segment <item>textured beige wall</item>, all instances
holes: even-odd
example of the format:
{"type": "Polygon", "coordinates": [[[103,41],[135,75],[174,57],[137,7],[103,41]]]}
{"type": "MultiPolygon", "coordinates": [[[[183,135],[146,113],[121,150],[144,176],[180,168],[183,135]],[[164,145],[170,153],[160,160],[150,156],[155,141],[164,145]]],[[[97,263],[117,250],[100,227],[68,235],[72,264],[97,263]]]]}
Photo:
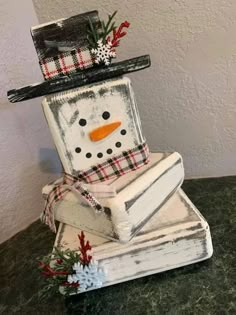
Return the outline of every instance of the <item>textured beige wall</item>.
{"type": "Polygon", "coordinates": [[[176,150],[183,154],[187,177],[219,176],[236,174],[236,47],[236,0],[132,0],[128,1],[120,0],[99,1],[93,0],[82,1],[76,0],[34,0],[36,12],[41,23],[54,19],[65,17],[89,10],[98,9],[102,18],[116,9],[120,12],[116,18],[120,21],[127,19],[132,23],[128,36],[123,40],[118,52],[119,60],[147,53],[151,53],[152,63],[151,69],[136,73],[131,76],[139,107],[145,134],[152,149],[161,150],[176,150]]]}
{"type": "Polygon", "coordinates": [[[0,220],[1,224],[0,235],[0,243],[7,239],[19,231],[27,226],[38,218],[43,206],[41,191],[42,186],[57,176],[58,171],[60,168],[57,156],[53,150],[53,145],[41,110],[40,99],[29,101],[24,103],[12,104],[8,102],[6,95],[8,89],[17,87],[42,80],[36,56],[29,31],[30,26],[38,23],[31,0],[0,0],[1,15],[0,24],[0,39],[1,47],[0,52],[1,56],[0,61],[0,146],[1,150],[0,163],[0,172],[1,176],[0,187],[0,220]]]}

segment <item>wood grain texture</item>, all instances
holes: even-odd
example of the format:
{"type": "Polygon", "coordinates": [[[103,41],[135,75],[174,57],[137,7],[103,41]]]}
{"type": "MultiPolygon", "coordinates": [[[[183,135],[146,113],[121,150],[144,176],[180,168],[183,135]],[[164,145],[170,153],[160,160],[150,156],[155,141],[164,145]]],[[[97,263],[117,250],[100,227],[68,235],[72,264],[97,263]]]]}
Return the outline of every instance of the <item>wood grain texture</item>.
{"type": "MultiPolygon", "coordinates": [[[[134,172],[129,173],[115,180],[107,181],[107,185],[112,186],[117,195],[112,198],[106,198],[102,199],[97,196],[99,200],[106,210],[106,213],[97,213],[80,199],[71,192],[66,195],[64,200],[57,203],[55,210],[55,216],[56,220],[63,222],[109,239],[124,243],[126,243],[139,232],[142,227],[147,225],[151,218],[156,213],[161,210],[164,205],[177,190],[181,186],[184,176],[184,170],[181,156],[176,153],[151,153],[149,164],[134,172]]],[[[43,189],[44,198],[46,198],[48,193],[54,187],[46,185],[43,189]]]]}
{"type": "MultiPolygon", "coordinates": [[[[103,286],[107,286],[152,274],[195,263],[212,257],[213,249],[209,227],[206,221],[184,193],[181,189],[165,205],[148,223],[138,235],[131,241],[127,244],[123,245],[113,242],[109,242],[105,239],[96,236],[92,234],[86,233],[86,238],[89,239],[93,247],[92,252],[93,258],[98,261],[99,267],[103,268],[106,273],[106,279],[103,286]]],[[[55,242],[55,246],[65,249],[77,250],[78,246],[77,234],[81,231],[66,224],[60,224],[60,228],[55,242]]]]}
{"type": "Polygon", "coordinates": [[[42,82],[16,89],[9,90],[7,94],[10,102],[14,103],[19,102],[37,97],[46,95],[79,87],[92,83],[105,80],[119,76],[129,73],[137,71],[142,70],[150,66],[151,63],[149,55],[144,55],[139,57],[138,57],[115,63],[108,66],[100,66],[94,67],[90,69],[83,70],[83,72],[74,74],[70,76],[61,77],[56,79],[51,80],[42,82]]]}
{"type": "Polygon", "coordinates": [[[36,50],[40,61],[50,57],[54,57],[58,55],[62,52],[71,51],[76,48],[80,48],[89,47],[89,43],[87,39],[87,31],[89,28],[89,18],[94,28],[98,30],[98,33],[101,29],[101,24],[98,15],[98,11],[91,11],[68,18],[50,22],[45,24],[38,25],[31,28],[31,33],[36,50]]]}

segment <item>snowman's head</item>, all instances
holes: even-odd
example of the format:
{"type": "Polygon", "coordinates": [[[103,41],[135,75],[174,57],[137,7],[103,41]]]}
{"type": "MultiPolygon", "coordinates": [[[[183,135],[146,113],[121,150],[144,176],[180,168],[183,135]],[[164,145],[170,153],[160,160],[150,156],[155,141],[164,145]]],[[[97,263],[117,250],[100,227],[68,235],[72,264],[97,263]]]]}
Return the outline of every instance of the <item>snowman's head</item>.
{"type": "Polygon", "coordinates": [[[66,172],[73,174],[80,170],[86,169],[111,157],[120,153],[125,150],[133,148],[144,141],[141,131],[140,122],[132,89],[128,78],[120,78],[101,82],[81,88],[75,89],[52,96],[46,97],[43,102],[44,111],[63,165],[66,172]]]}

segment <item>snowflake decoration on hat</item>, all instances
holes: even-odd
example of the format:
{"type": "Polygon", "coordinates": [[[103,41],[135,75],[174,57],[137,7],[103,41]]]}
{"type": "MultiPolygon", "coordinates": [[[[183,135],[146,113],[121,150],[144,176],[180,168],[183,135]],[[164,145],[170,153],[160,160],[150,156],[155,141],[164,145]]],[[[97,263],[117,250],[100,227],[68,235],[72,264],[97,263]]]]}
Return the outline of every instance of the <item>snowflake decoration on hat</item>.
{"type": "Polygon", "coordinates": [[[74,264],[73,269],[75,272],[74,274],[68,275],[67,281],[71,284],[74,283],[79,283],[78,292],[82,292],[87,290],[91,288],[98,288],[102,287],[103,282],[105,278],[104,271],[100,268],[98,268],[98,263],[94,261],[93,261],[88,265],[84,266],[79,262],[74,264]]]}
{"type": "Polygon", "coordinates": [[[111,58],[115,58],[116,57],[116,53],[114,49],[113,47],[112,49],[112,44],[110,41],[105,44],[104,45],[101,39],[97,41],[97,48],[95,49],[91,49],[91,53],[95,55],[95,63],[99,64],[100,63],[104,63],[105,65],[109,65],[111,61],[111,58]]]}
{"type": "Polygon", "coordinates": [[[90,20],[89,21],[90,29],[87,30],[88,35],[87,38],[90,44],[91,48],[91,52],[95,58],[94,60],[96,64],[103,64],[108,65],[111,63],[111,59],[116,57],[115,47],[118,47],[120,43],[120,39],[126,35],[124,29],[130,27],[130,22],[126,21],[120,24],[120,25],[117,29],[113,20],[117,12],[116,10],[113,14],[108,16],[108,22],[104,24],[103,20],[101,24],[102,26],[102,31],[95,28],[90,20]],[[113,36],[108,35],[112,32],[113,36]]]}

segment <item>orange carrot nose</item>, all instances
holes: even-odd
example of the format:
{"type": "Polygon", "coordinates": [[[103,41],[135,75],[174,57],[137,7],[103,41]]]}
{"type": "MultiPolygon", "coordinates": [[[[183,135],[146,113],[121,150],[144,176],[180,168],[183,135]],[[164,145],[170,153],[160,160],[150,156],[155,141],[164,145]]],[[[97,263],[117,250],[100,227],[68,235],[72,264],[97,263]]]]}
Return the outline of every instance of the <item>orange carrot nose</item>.
{"type": "Polygon", "coordinates": [[[121,125],[121,122],[119,121],[112,123],[105,125],[104,125],[93,130],[89,133],[89,134],[91,141],[99,141],[105,138],[109,135],[121,125]]]}

